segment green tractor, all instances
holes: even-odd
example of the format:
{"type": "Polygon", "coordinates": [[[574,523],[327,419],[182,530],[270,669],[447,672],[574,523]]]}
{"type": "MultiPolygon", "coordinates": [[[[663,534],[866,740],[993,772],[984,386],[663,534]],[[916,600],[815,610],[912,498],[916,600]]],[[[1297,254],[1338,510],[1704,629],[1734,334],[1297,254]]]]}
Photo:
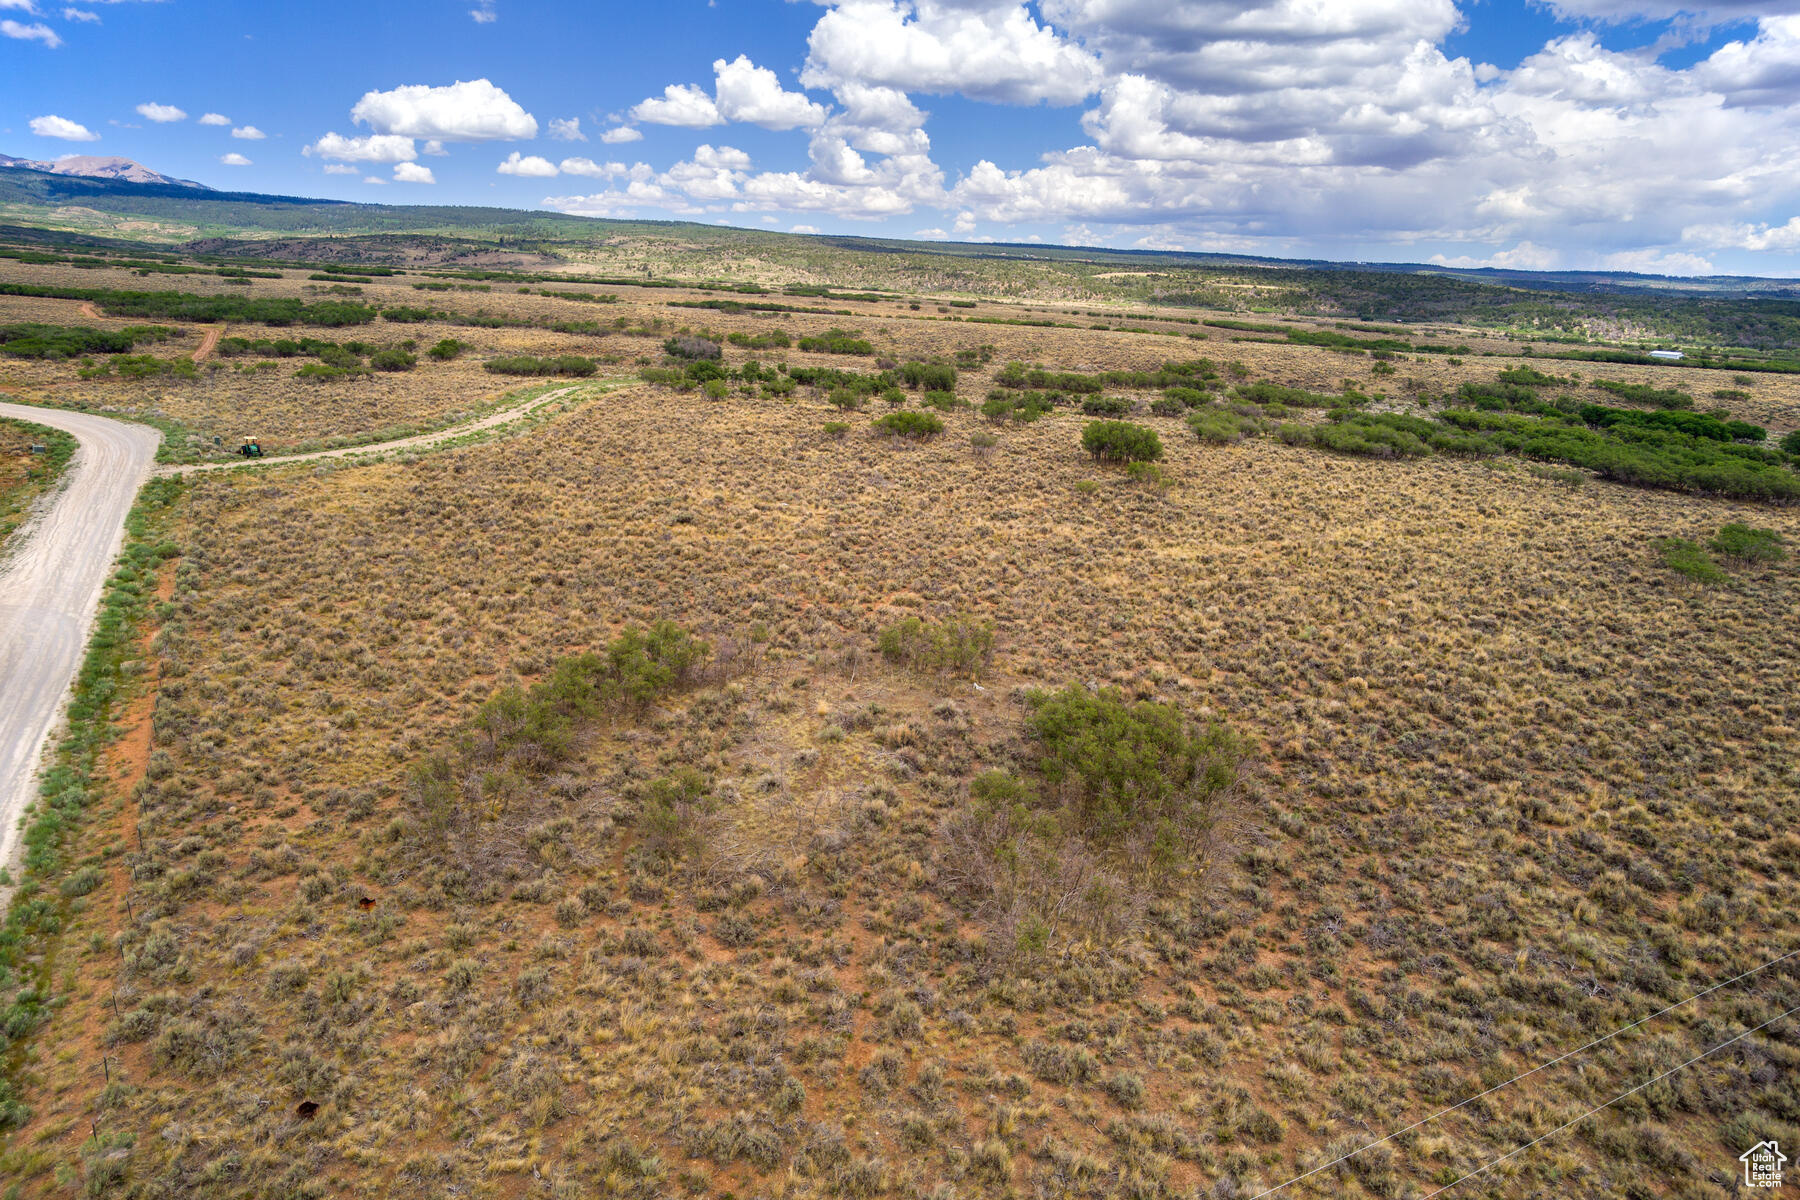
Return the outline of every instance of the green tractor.
{"type": "Polygon", "coordinates": [[[263,452],[258,438],[247,436],[243,440],[243,444],[238,448],[238,453],[245,458],[263,458],[263,452]]]}

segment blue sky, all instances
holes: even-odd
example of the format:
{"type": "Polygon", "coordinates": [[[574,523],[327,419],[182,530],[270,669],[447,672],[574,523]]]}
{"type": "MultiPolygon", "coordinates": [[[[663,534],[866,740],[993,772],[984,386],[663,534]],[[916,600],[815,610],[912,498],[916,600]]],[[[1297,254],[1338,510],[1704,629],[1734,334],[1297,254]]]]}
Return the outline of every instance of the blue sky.
{"type": "Polygon", "coordinates": [[[1547,268],[1800,275],[1800,0],[1694,8],[1662,0],[1182,0],[667,0],[655,6],[532,0],[403,0],[244,6],[186,0],[0,1],[0,151],[29,158],[113,154],[216,187],[396,203],[494,204],[610,216],[676,217],[750,227],[1547,268]]]}

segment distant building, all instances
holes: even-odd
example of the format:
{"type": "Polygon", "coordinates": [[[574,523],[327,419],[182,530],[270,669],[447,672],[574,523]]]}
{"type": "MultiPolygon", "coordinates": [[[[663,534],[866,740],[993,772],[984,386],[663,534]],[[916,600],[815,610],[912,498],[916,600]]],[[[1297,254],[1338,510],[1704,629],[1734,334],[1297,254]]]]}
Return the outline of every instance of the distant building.
{"type": "Polygon", "coordinates": [[[1649,352],[1650,358],[1662,361],[1677,362],[1684,358],[1684,353],[1680,351],[1666,350],[1654,350],[1649,352]]]}

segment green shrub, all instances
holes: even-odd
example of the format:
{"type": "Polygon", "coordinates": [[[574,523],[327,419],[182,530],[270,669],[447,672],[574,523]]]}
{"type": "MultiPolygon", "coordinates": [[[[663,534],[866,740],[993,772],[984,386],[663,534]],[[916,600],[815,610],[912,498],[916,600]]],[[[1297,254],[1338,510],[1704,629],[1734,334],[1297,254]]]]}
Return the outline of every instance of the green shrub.
{"type": "Polygon", "coordinates": [[[402,323],[420,323],[443,319],[445,313],[428,307],[396,306],[385,307],[381,312],[382,319],[387,322],[402,323]]]}
{"type": "Polygon", "coordinates": [[[1548,375],[1526,365],[1503,369],[1498,376],[1501,383],[1510,385],[1530,387],[1545,387],[1566,384],[1566,380],[1548,375]]]}
{"type": "Polygon", "coordinates": [[[108,316],[182,320],[210,323],[257,323],[279,326],[298,324],[331,327],[366,324],[374,320],[377,310],[362,304],[339,301],[323,301],[309,305],[292,298],[256,298],[224,295],[210,296],[168,291],[145,292],[108,289],[0,283],[0,295],[65,298],[92,302],[108,316]]]}
{"type": "Polygon", "coordinates": [[[834,328],[822,335],[801,337],[797,345],[802,351],[869,356],[875,353],[873,345],[860,337],[857,331],[848,331],[834,328]]]}
{"type": "Polygon", "coordinates": [[[1622,409],[1596,405],[1581,405],[1575,413],[1586,424],[1600,428],[1624,426],[1675,431],[1694,437],[1723,442],[1743,441],[1760,442],[1766,439],[1766,429],[1746,422],[1723,420],[1717,416],[1686,411],[1622,409]]]}
{"type": "Polygon", "coordinates": [[[488,360],[483,367],[491,373],[509,375],[555,375],[579,377],[591,376],[597,372],[597,364],[591,359],[571,353],[550,358],[541,358],[533,356],[504,356],[488,360]]]}
{"type": "Polygon", "coordinates": [[[1240,398],[1259,404],[1279,404],[1292,408],[1333,408],[1342,406],[1341,398],[1263,382],[1237,386],[1236,393],[1240,398]]]}
{"type": "Polygon", "coordinates": [[[1773,529],[1756,528],[1740,523],[1731,523],[1722,527],[1719,533],[1708,544],[1713,552],[1740,563],[1764,563],[1782,561],[1786,556],[1783,537],[1773,529]]]}
{"type": "Polygon", "coordinates": [[[1047,785],[1062,801],[1071,828],[1098,845],[1124,852],[1132,870],[1176,874],[1203,860],[1221,821],[1244,754],[1238,739],[1220,724],[1195,729],[1173,705],[1151,701],[1127,702],[1115,688],[1096,692],[1073,684],[1057,693],[1033,692],[1028,698],[1033,710],[1027,726],[1041,748],[1037,766],[1047,785]]]}
{"type": "Polygon", "coordinates": [[[167,327],[135,326],[113,331],[81,326],[67,327],[36,323],[0,324],[0,353],[13,357],[47,359],[69,359],[91,354],[112,354],[130,351],[139,343],[164,341],[175,332],[167,327]]]}
{"type": "Polygon", "coordinates": [[[837,422],[826,422],[823,426],[823,432],[829,436],[841,438],[848,433],[851,427],[847,422],[837,422]]]}
{"type": "Polygon", "coordinates": [[[1133,406],[1129,400],[1119,397],[1091,396],[1083,400],[1081,407],[1084,414],[1092,416],[1117,417],[1127,415],[1131,412],[1133,406]]]}
{"type": "Polygon", "coordinates": [[[1658,552],[1663,565],[1697,582],[1711,585],[1726,582],[1727,576],[1699,544],[1685,538],[1667,537],[1657,539],[1652,543],[1658,552]]]}
{"type": "Polygon", "coordinates": [[[1125,462],[1158,460],[1163,457],[1163,447],[1156,432],[1146,427],[1127,422],[1105,420],[1090,422],[1083,430],[1082,445],[1096,460],[1125,462]]]}
{"type": "Polygon", "coordinates": [[[1147,1087],[1140,1076],[1126,1072],[1120,1072],[1108,1077],[1103,1084],[1104,1089],[1121,1108],[1136,1109],[1143,1107],[1147,1094],[1147,1087]]]}
{"type": "Polygon", "coordinates": [[[1131,481],[1157,491],[1165,491],[1174,484],[1174,479],[1157,463],[1145,461],[1126,463],[1125,474],[1131,481]]]}
{"type": "Polygon", "coordinates": [[[373,369],[386,372],[399,372],[411,370],[418,364],[416,356],[402,349],[395,348],[378,351],[371,356],[369,363],[373,369]]]}
{"type": "Polygon", "coordinates": [[[430,356],[440,361],[449,361],[458,357],[467,346],[455,338],[443,338],[427,351],[430,356]]]}
{"type": "Polygon", "coordinates": [[[1687,394],[1673,389],[1660,389],[1650,385],[1609,380],[1595,380],[1594,386],[1618,396],[1628,402],[1663,409],[1684,409],[1693,407],[1693,398],[1687,394]]]}
{"type": "Polygon", "coordinates": [[[701,819],[717,805],[710,793],[710,783],[692,767],[679,767],[672,776],[653,780],[643,786],[637,818],[640,848],[652,858],[666,862],[697,858],[703,850],[701,819]]]}
{"type": "Polygon", "coordinates": [[[1211,445],[1226,445],[1238,442],[1260,430],[1263,423],[1253,418],[1243,416],[1218,406],[1210,406],[1197,409],[1188,415],[1187,423],[1199,441],[1211,445]]]}
{"type": "Polygon", "coordinates": [[[1782,451],[1792,457],[1800,458],[1800,428],[1786,434],[1779,443],[1782,451]]]}
{"type": "Polygon", "coordinates": [[[952,411],[959,406],[955,392],[934,390],[926,392],[922,398],[922,403],[929,408],[944,412],[952,411]]]}
{"type": "Polygon", "coordinates": [[[340,366],[323,363],[312,363],[304,365],[295,371],[295,378],[330,381],[369,375],[370,371],[357,360],[353,365],[340,366]]]}
{"type": "Polygon", "coordinates": [[[941,622],[928,622],[916,616],[909,616],[882,630],[877,639],[878,650],[886,658],[918,671],[937,671],[976,675],[991,655],[994,638],[993,623],[965,617],[952,618],[941,622]]]}
{"type": "Polygon", "coordinates": [[[104,378],[114,374],[130,379],[142,379],[169,376],[185,379],[196,379],[199,372],[190,358],[161,359],[149,354],[120,354],[95,367],[79,369],[78,374],[82,379],[104,378]]]}
{"type": "Polygon", "coordinates": [[[890,413],[874,421],[873,425],[877,431],[891,437],[901,437],[916,440],[926,440],[942,432],[945,428],[942,420],[933,413],[914,410],[903,410],[890,413]]]}
{"type": "Polygon", "coordinates": [[[716,361],[722,358],[722,346],[717,342],[693,336],[682,335],[667,339],[663,344],[664,352],[672,357],[693,360],[711,360],[716,361]]]}
{"type": "Polygon", "coordinates": [[[924,389],[932,391],[953,392],[957,381],[957,369],[947,364],[915,362],[904,363],[899,369],[899,374],[906,386],[914,390],[924,389]]]}
{"type": "MultiPolygon", "coordinates": [[[[1241,756],[1236,739],[1220,728],[1195,730],[1170,706],[1146,702],[1130,705],[1115,691],[1096,693],[1078,685],[1057,693],[1031,692],[1029,727],[1038,744],[1041,786],[993,769],[970,782],[968,801],[946,817],[939,830],[938,888],[984,923],[993,953],[1035,955],[1074,937],[1113,943],[1138,928],[1150,903],[1204,877],[1229,847],[1238,824],[1235,782],[1241,756]]],[[[1055,1062],[1027,1047],[1027,1060],[1040,1078],[1084,1082],[1096,1074],[1091,1057],[1055,1062]]],[[[1132,1104],[1135,1090],[1125,1083],[1118,1091],[1122,1103],[1132,1104]]]]}
{"type": "Polygon", "coordinates": [[[863,401],[863,395],[846,387],[833,388],[828,394],[827,402],[843,411],[850,411],[860,408],[863,401]]]}
{"type": "Polygon", "coordinates": [[[586,725],[601,719],[640,712],[660,694],[690,684],[711,648],[671,622],[661,620],[647,629],[628,627],[603,649],[558,659],[545,677],[527,688],[514,685],[502,689],[481,705],[456,736],[451,754],[432,756],[412,771],[409,801],[421,835],[429,843],[472,830],[499,818],[536,793],[530,781],[560,768],[574,752],[586,725]]]}
{"type": "Polygon", "coordinates": [[[105,879],[96,866],[88,865],[77,869],[64,879],[59,888],[62,895],[70,898],[84,896],[95,890],[105,879]]]}
{"type": "Polygon", "coordinates": [[[1342,453],[1381,458],[1429,456],[1431,448],[1422,437],[1436,429],[1432,422],[1389,414],[1370,415],[1359,414],[1311,428],[1311,443],[1320,448],[1342,453]]]}
{"type": "Polygon", "coordinates": [[[739,332],[730,333],[727,338],[730,343],[747,349],[762,350],[788,347],[792,344],[790,336],[786,331],[776,329],[755,335],[739,332]]]}

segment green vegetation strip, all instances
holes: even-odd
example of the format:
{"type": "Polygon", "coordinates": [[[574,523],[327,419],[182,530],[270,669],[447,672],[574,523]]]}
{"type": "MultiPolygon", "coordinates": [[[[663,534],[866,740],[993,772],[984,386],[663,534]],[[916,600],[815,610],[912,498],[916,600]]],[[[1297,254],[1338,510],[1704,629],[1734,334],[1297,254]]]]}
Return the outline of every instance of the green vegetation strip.
{"type": "Polygon", "coordinates": [[[0,928],[0,1056],[0,1131],[20,1125],[30,1116],[20,1097],[25,1061],[22,1042],[51,1018],[55,941],[72,908],[103,879],[96,859],[69,869],[68,851],[81,817],[104,786],[95,776],[102,750],[115,736],[111,720],[130,683],[126,664],[135,658],[139,625],[151,605],[153,581],[160,565],[180,552],[165,536],[182,491],[180,480],[164,479],[148,483],[126,522],[127,542],[118,567],[109,581],[68,709],[67,727],[25,826],[23,876],[0,928]]]}
{"type": "Polygon", "coordinates": [[[284,277],[279,271],[261,271],[232,267],[192,266],[169,262],[138,259],[109,259],[90,256],[69,256],[33,251],[0,249],[0,259],[8,259],[31,265],[65,265],[83,269],[105,268],[134,270],[139,274],[208,275],[231,279],[279,279],[284,277]]]}
{"type": "Polygon", "coordinates": [[[171,328],[157,326],[134,326],[114,331],[83,327],[60,326],[38,323],[0,324],[0,353],[13,357],[39,359],[69,359],[94,354],[116,354],[130,351],[139,343],[165,341],[176,332],[171,328]]]}
{"type": "Polygon", "coordinates": [[[0,492],[0,548],[4,547],[13,532],[22,522],[31,504],[40,496],[53,490],[78,446],[77,438],[65,432],[28,422],[0,419],[0,450],[10,449],[16,437],[19,452],[27,451],[30,445],[42,445],[45,451],[35,458],[24,479],[16,486],[0,492]]]}
{"type": "Polygon", "coordinates": [[[377,309],[354,302],[325,301],[309,304],[293,298],[253,298],[242,296],[207,296],[173,291],[139,291],[0,283],[0,295],[78,300],[93,303],[109,316],[183,320],[201,322],[259,323],[273,326],[304,325],[331,327],[366,324],[374,319],[377,309]]]}

